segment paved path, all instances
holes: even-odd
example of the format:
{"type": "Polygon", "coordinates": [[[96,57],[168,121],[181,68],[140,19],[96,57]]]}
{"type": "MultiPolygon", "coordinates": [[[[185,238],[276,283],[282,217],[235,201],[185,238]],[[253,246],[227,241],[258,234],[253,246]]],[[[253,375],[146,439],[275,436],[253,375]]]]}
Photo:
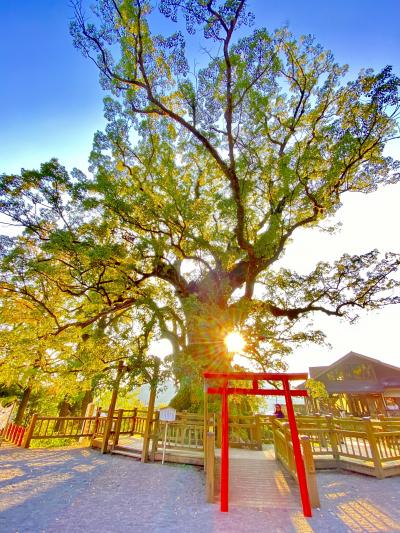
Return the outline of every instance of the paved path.
{"type": "Polygon", "coordinates": [[[287,509],[282,505],[283,499],[277,499],[274,509],[258,506],[232,505],[229,514],[221,514],[217,505],[205,504],[204,475],[201,468],[155,464],[143,464],[124,457],[102,455],[97,451],[82,448],[55,450],[27,450],[5,447],[0,449],[0,533],[141,533],[176,532],[183,533],[312,532],[330,533],[359,532],[400,532],[400,478],[380,480],[356,474],[334,473],[317,473],[323,509],[314,511],[314,518],[307,520],[303,518],[300,507],[287,509]]]}

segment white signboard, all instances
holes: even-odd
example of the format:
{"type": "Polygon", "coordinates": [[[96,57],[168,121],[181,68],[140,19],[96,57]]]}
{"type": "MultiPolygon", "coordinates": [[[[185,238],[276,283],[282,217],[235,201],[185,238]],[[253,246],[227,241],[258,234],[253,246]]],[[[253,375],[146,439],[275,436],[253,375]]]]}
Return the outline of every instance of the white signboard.
{"type": "Polygon", "coordinates": [[[172,422],[176,420],[176,409],[175,409],[171,407],[165,407],[167,408],[160,409],[159,416],[159,420],[167,422],[172,422]]]}
{"type": "Polygon", "coordinates": [[[174,422],[176,419],[176,412],[175,408],[167,407],[159,410],[159,420],[165,422],[164,441],[163,447],[162,464],[164,464],[166,447],[168,424],[170,422],[174,422]]]}
{"type": "Polygon", "coordinates": [[[2,407],[0,404],[0,430],[4,429],[8,423],[11,417],[12,409],[13,411],[14,404],[12,404],[7,407],[2,407]]]}

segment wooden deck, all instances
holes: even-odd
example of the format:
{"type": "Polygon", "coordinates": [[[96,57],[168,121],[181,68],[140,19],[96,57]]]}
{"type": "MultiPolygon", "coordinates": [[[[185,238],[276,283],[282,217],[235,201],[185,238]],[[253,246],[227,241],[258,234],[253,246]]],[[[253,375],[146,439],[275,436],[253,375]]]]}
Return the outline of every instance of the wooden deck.
{"type": "MultiPolygon", "coordinates": [[[[188,464],[200,466],[204,466],[204,456],[203,451],[190,448],[180,447],[167,448],[165,454],[165,462],[184,464],[188,464]]],[[[140,459],[143,445],[143,438],[125,437],[121,437],[119,443],[115,448],[111,449],[111,453],[129,456],[133,458],[140,459]]],[[[155,461],[162,461],[162,454],[163,456],[162,448],[158,448],[154,458],[155,461]]]]}

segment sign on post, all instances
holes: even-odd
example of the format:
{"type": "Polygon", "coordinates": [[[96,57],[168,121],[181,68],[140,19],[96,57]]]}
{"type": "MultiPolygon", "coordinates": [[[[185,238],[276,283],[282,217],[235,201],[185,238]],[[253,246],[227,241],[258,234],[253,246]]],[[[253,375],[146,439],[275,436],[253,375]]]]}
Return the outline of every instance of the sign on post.
{"type": "Polygon", "coordinates": [[[167,422],[170,422],[175,421],[176,417],[176,409],[175,409],[171,407],[168,407],[160,409],[159,414],[159,420],[167,422]]]}
{"type": "Polygon", "coordinates": [[[0,404],[0,430],[5,429],[11,418],[11,415],[14,407],[14,403],[13,403],[6,407],[2,407],[0,404]]]}
{"type": "Polygon", "coordinates": [[[176,420],[176,409],[175,409],[171,407],[167,407],[159,410],[159,420],[165,422],[164,440],[163,447],[162,464],[164,464],[165,457],[166,445],[168,427],[168,423],[176,420]]]}
{"type": "Polygon", "coordinates": [[[0,404],[0,446],[2,442],[2,441],[5,436],[5,433],[7,426],[11,419],[11,417],[15,403],[13,403],[7,407],[2,407],[0,404]]]}

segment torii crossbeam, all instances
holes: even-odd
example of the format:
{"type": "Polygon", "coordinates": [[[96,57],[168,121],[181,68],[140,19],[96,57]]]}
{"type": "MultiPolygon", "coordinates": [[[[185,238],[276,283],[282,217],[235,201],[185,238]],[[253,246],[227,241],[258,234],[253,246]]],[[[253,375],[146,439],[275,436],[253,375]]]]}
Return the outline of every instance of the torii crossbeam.
{"type": "Polygon", "coordinates": [[[229,463],[229,423],[228,398],[229,394],[252,395],[277,395],[285,397],[289,425],[293,444],[293,448],[299,485],[304,516],[311,517],[312,515],[305,470],[292,401],[292,396],[304,397],[308,395],[307,390],[290,390],[290,380],[306,380],[308,376],[306,373],[278,373],[224,372],[203,372],[206,394],[220,394],[222,401],[222,411],[221,415],[222,427],[221,452],[221,512],[228,512],[229,463]],[[259,388],[259,381],[281,381],[283,389],[267,389],[259,388]],[[229,381],[252,381],[252,388],[235,387],[229,386],[229,381]],[[220,386],[208,386],[207,379],[220,382],[220,386]]]}

